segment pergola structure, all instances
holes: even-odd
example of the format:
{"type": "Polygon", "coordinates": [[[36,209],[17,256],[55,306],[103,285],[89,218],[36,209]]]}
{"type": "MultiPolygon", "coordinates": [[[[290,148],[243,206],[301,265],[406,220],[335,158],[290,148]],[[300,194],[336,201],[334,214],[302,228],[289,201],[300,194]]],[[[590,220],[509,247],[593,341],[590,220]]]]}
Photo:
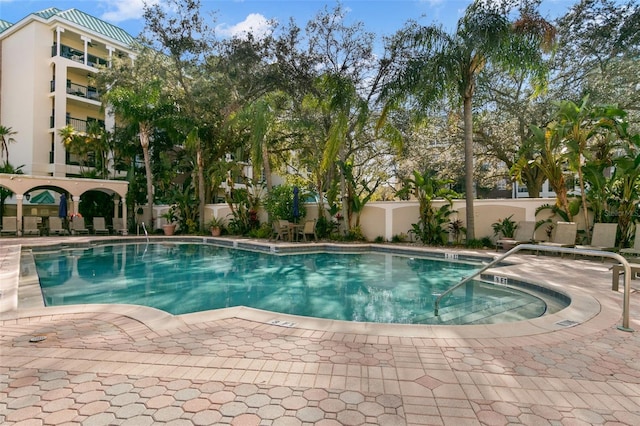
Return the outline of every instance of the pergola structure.
{"type": "Polygon", "coordinates": [[[79,178],[70,178],[43,176],[36,176],[17,174],[0,174],[0,186],[5,188],[14,193],[17,203],[17,228],[20,236],[23,219],[23,202],[25,195],[31,191],[49,189],[61,193],[68,193],[72,202],[68,210],[69,215],[77,214],[81,197],[85,192],[94,190],[104,192],[112,195],[116,195],[113,200],[115,207],[114,211],[115,217],[118,217],[118,207],[120,207],[120,217],[125,218],[127,210],[126,201],[126,196],[128,189],[128,181],[91,179],[79,178]]]}

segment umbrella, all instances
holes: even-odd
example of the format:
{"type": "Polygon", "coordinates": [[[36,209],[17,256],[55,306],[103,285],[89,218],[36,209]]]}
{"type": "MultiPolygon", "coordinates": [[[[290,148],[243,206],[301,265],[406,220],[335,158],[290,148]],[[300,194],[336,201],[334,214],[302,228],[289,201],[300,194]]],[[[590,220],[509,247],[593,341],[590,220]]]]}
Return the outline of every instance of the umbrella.
{"type": "Polygon", "coordinates": [[[294,219],[296,222],[300,215],[299,208],[299,188],[296,186],[294,186],[293,191],[293,213],[294,219]]]}
{"type": "Polygon", "coordinates": [[[61,218],[66,218],[67,214],[67,203],[66,196],[63,192],[60,197],[59,209],[58,216],[61,218]]]}

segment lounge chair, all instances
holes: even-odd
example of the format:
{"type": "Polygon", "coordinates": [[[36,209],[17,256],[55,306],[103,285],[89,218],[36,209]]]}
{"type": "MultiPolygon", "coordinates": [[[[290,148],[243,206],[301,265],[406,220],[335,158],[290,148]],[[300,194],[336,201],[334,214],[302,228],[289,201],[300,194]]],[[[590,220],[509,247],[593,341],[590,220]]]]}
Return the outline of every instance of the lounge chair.
{"type": "MultiPolygon", "coordinates": [[[[612,291],[618,291],[619,285],[619,277],[624,274],[624,269],[622,264],[617,264],[612,266],[611,270],[612,270],[612,291]]],[[[630,263],[631,271],[631,279],[636,279],[639,272],[640,274],[640,264],[636,264],[630,263]]]]}
{"type": "Polygon", "coordinates": [[[90,231],[86,228],[84,218],[82,217],[77,216],[73,218],[72,223],[72,234],[75,235],[88,235],[90,231]]]}
{"type": "Polygon", "coordinates": [[[308,235],[312,236],[314,241],[317,241],[317,236],[315,231],[316,221],[317,220],[306,220],[303,227],[299,229],[298,234],[301,235],[304,241],[307,241],[307,235],[308,235]]]}
{"type": "Polygon", "coordinates": [[[55,216],[51,216],[48,218],[49,224],[49,235],[66,235],[68,234],[68,230],[63,227],[62,218],[55,216]]]}
{"type": "Polygon", "coordinates": [[[611,251],[615,250],[615,245],[618,223],[595,223],[593,229],[591,244],[587,245],[576,245],[575,248],[607,251],[611,251]]]}
{"type": "Polygon", "coordinates": [[[624,255],[640,255],[640,226],[636,225],[634,244],[632,248],[624,248],[620,250],[620,253],[624,255]]]}
{"type": "Polygon", "coordinates": [[[535,229],[536,222],[532,221],[520,221],[517,225],[514,236],[514,238],[510,239],[506,238],[502,238],[496,241],[496,250],[507,247],[511,248],[513,246],[525,243],[530,243],[533,241],[535,229]]]}
{"type": "Polygon", "coordinates": [[[38,227],[38,217],[32,216],[24,216],[23,219],[23,235],[35,235],[40,236],[40,230],[38,227]]]}
{"type": "Polygon", "coordinates": [[[121,218],[114,218],[113,221],[113,230],[115,234],[123,235],[127,233],[127,229],[123,224],[123,219],[121,218]]]}
{"type": "Polygon", "coordinates": [[[6,216],[2,218],[2,228],[0,231],[0,236],[9,235],[17,235],[17,216],[6,216]]]}
{"type": "Polygon", "coordinates": [[[94,234],[97,235],[109,235],[109,229],[106,227],[105,222],[105,218],[103,217],[94,217],[93,220],[93,224],[94,234]]]}
{"type": "Polygon", "coordinates": [[[283,241],[287,240],[289,240],[290,235],[290,231],[289,222],[285,220],[277,220],[273,222],[274,237],[276,241],[279,239],[283,241]]]}
{"type": "Polygon", "coordinates": [[[553,247],[574,247],[577,234],[577,224],[574,222],[556,222],[555,232],[552,241],[541,242],[538,244],[542,246],[553,247]]]}

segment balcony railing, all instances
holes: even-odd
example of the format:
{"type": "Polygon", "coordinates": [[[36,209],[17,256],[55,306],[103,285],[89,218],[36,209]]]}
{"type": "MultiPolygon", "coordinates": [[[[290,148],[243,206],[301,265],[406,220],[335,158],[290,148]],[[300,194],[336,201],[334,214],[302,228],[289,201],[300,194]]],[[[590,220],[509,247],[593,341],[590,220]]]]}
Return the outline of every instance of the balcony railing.
{"type": "MultiPolygon", "coordinates": [[[[67,83],[66,93],[76,96],[98,101],[100,100],[100,94],[95,87],[87,86],[83,86],[78,84],[72,83],[67,83]]],[[[50,83],[51,92],[55,91],[55,82],[53,79],[50,83]]]]}
{"type": "MultiPolygon", "coordinates": [[[[97,122],[104,130],[105,126],[105,122],[103,120],[93,119],[84,120],[82,119],[70,117],[66,117],[66,125],[70,125],[75,131],[79,132],[83,132],[83,133],[87,131],[88,123],[97,122]]],[[[55,117],[50,115],[50,128],[55,128],[55,117]]]]}
{"type": "MultiPolygon", "coordinates": [[[[60,45],[60,56],[64,57],[79,63],[84,64],[84,52],[80,50],[72,48],[68,46],[64,45],[60,45]]],[[[88,54],[87,57],[87,65],[92,67],[103,66],[107,66],[108,62],[106,59],[98,57],[94,55],[88,54]]],[[[57,46],[55,43],[52,47],[52,52],[51,56],[53,57],[57,56],[57,46]]]]}

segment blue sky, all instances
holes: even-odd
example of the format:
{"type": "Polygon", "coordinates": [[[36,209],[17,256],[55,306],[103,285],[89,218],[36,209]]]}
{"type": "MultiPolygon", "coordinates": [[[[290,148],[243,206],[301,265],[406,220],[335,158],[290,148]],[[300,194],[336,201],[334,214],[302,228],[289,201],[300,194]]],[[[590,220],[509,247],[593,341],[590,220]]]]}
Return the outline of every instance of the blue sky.
{"type": "MultiPolygon", "coordinates": [[[[415,19],[424,24],[439,23],[450,29],[454,28],[457,21],[471,0],[343,0],[342,4],[349,10],[348,20],[364,22],[366,29],[375,33],[379,36],[392,34],[402,26],[408,19],[415,19]]],[[[268,20],[273,19],[285,24],[291,16],[302,27],[326,5],[332,7],[337,3],[332,0],[201,0],[204,11],[216,12],[215,25],[220,35],[228,35],[251,28],[259,31],[265,29],[268,20]]],[[[124,29],[134,36],[139,34],[144,24],[140,17],[144,0],[0,0],[0,19],[15,23],[30,13],[51,7],[57,7],[61,9],[76,8],[112,23],[124,29]]],[[[543,16],[552,19],[565,13],[577,0],[545,0],[540,10],[543,16]]],[[[155,2],[160,0],[145,0],[155,2]]]]}

